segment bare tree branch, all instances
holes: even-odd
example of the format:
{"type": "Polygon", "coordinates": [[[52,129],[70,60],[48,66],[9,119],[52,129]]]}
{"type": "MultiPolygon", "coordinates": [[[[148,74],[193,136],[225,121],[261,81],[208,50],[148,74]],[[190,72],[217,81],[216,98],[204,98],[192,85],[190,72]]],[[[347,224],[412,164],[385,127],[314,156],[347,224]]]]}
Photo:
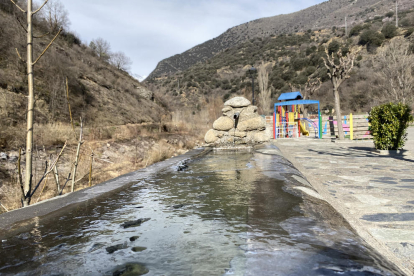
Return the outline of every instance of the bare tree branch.
{"type": "Polygon", "coordinates": [[[70,176],[71,178],[71,173],[69,173],[65,183],[61,190],[59,195],[62,195],[63,192],[65,187],[67,184],[71,179],[70,176]]]}
{"type": "Polygon", "coordinates": [[[40,39],[38,38],[42,38],[50,34],[50,32],[48,32],[40,36],[33,36],[33,38],[40,39]]]}
{"type": "Polygon", "coordinates": [[[42,177],[36,186],[33,191],[30,195],[30,197],[32,197],[41,183],[44,179],[53,169],[56,165],[62,154],[67,144],[67,141],[66,141],[60,152],[54,161],[55,162],[51,162],[51,163],[48,167],[46,161],[46,166],[45,171],[42,177]]]}
{"type": "MultiPolygon", "coordinates": [[[[50,34],[50,32],[48,32],[40,36],[38,36],[32,35],[34,36],[32,37],[37,39],[45,37],[45,36],[50,34]]],[[[20,25],[25,31],[27,33],[28,31],[27,30],[21,22],[17,16],[16,19],[20,25]]]]}
{"type": "Polygon", "coordinates": [[[21,187],[22,195],[21,199],[22,203],[22,206],[26,196],[26,195],[24,191],[23,180],[22,182],[21,165],[21,148],[19,148],[19,155],[17,163],[18,167],[18,178],[17,176],[19,186],[21,187]]]}
{"type": "Polygon", "coordinates": [[[38,12],[46,5],[49,0],[47,0],[43,3],[44,4],[40,6],[37,10],[32,13],[34,15],[38,12]]]}
{"type": "Polygon", "coordinates": [[[53,43],[57,37],[58,37],[62,30],[61,28],[53,39],[41,54],[33,63],[32,65],[35,65],[39,60],[46,52],[53,43]]]}
{"type": "Polygon", "coordinates": [[[76,178],[76,174],[79,161],[80,149],[80,148],[83,143],[82,138],[83,140],[83,125],[82,118],[80,118],[80,134],[77,149],[74,166],[73,171],[73,176],[72,181],[71,192],[75,191],[74,190],[75,182],[76,178]]]}
{"type": "Polygon", "coordinates": [[[10,0],[18,9],[24,13],[26,13],[26,11],[21,8],[15,1],[11,0],[10,0]]]}
{"type": "Polygon", "coordinates": [[[47,184],[48,177],[46,177],[45,183],[41,191],[39,196],[38,197],[36,201],[36,204],[40,199],[41,195],[42,195],[45,188],[47,184]]]}
{"type": "Polygon", "coordinates": [[[22,62],[25,62],[22,58],[17,48],[15,48],[16,50],[16,52],[19,58],[22,62]]]}
{"type": "Polygon", "coordinates": [[[9,212],[9,211],[4,205],[0,203],[0,206],[2,207],[7,211],[5,212],[9,212]]]}
{"type": "Polygon", "coordinates": [[[94,153],[92,150],[91,155],[90,167],[89,172],[89,187],[91,187],[92,183],[92,167],[94,155],[94,153]]]}

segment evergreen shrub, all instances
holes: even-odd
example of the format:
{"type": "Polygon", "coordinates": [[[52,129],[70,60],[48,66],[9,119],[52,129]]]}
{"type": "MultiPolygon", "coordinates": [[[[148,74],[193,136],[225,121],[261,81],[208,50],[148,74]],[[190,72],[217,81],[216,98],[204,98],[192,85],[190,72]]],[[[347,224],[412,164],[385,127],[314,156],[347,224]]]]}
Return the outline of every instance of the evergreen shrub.
{"type": "Polygon", "coordinates": [[[397,34],[397,27],[392,23],[387,23],[389,24],[385,25],[381,31],[385,38],[390,39],[396,36],[397,34]]]}
{"type": "Polygon", "coordinates": [[[372,108],[368,118],[371,125],[370,131],[374,138],[375,148],[381,150],[395,150],[402,149],[406,141],[407,132],[406,131],[409,125],[409,123],[414,121],[414,119],[411,113],[411,109],[408,105],[400,103],[397,104],[389,103],[378,106],[372,108]]]}

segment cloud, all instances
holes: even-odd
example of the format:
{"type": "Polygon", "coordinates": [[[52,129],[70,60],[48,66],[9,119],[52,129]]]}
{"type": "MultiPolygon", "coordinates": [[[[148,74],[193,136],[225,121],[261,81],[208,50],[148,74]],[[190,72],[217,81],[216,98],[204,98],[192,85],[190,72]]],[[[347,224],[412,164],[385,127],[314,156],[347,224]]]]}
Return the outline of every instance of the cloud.
{"type": "Polygon", "coordinates": [[[121,0],[117,1],[109,0],[71,0],[64,3],[68,11],[72,30],[79,34],[83,41],[88,42],[97,37],[101,37],[110,42],[113,51],[122,51],[133,60],[132,72],[141,75],[148,75],[155,67],[160,60],[185,51],[198,44],[202,43],[219,35],[234,26],[259,18],[294,12],[322,2],[321,0],[294,0],[290,1],[274,0],[196,0],[153,0],[149,1],[137,0],[121,0]]]}

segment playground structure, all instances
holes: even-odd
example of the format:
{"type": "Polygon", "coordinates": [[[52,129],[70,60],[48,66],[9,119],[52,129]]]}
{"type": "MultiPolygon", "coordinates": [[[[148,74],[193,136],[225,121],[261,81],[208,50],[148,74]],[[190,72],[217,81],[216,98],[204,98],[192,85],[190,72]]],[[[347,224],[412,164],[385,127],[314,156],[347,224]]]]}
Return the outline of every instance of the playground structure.
{"type": "Polygon", "coordinates": [[[303,97],[300,92],[291,92],[289,93],[284,93],[278,98],[279,102],[274,104],[273,127],[273,133],[274,139],[287,138],[298,138],[302,135],[309,136],[312,132],[316,138],[322,139],[322,127],[319,101],[311,100],[303,100],[303,97]],[[318,107],[317,119],[301,118],[301,106],[306,105],[312,105],[317,103],[318,107]]]}
{"type": "MultiPolygon", "coordinates": [[[[321,114],[319,101],[313,100],[304,100],[300,92],[291,92],[289,93],[284,93],[278,98],[279,102],[274,104],[273,125],[273,135],[274,139],[289,138],[298,138],[302,135],[320,139],[325,138],[334,138],[338,136],[337,120],[336,116],[322,116],[321,114]],[[317,114],[309,114],[308,118],[304,118],[302,110],[304,105],[317,105],[318,105],[317,114]]],[[[372,139],[370,132],[370,125],[368,121],[368,114],[358,115],[349,114],[341,118],[345,135],[345,137],[351,140],[364,139],[372,139]]]]}

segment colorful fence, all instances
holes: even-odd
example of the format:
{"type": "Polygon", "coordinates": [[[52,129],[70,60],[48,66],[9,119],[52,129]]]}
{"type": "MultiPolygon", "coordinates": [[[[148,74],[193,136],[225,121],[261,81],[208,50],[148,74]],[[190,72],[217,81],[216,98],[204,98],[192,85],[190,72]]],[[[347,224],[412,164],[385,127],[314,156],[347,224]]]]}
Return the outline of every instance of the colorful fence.
{"type": "MultiPolygon", "coordinates": [[[[372,139],[372,135],[370,133],[370,125],[368,121],[368,114],[360,115],[355,115],[351,114],[342,117],[342,123],[345,137],[353,140],[368,139],[372,139]]],[[[322,116],[322,130],[323,138],[329,138],[338,136],[338,131],[337,120],[336,116],[322,116]]]]}

